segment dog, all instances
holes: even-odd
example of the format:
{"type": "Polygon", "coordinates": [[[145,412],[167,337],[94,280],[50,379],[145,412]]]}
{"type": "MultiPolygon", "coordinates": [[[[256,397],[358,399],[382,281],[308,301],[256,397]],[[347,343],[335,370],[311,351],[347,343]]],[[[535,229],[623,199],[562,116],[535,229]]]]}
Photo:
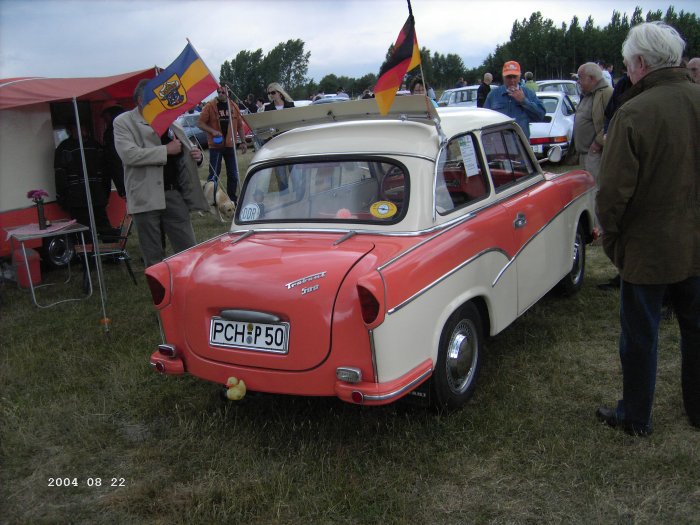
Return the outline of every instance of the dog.
{"type": "Polygon", "coordinates": [[[230,220],[232,219],[236,209],[235,202],[231,201],[225,190],[221,186],[220,184],[215,185],[214,181],[206,181],[203,186],[203,190],[208,203],[209,203],[212,208],[212,214],[215,208],[223,219],[230,220]]]}

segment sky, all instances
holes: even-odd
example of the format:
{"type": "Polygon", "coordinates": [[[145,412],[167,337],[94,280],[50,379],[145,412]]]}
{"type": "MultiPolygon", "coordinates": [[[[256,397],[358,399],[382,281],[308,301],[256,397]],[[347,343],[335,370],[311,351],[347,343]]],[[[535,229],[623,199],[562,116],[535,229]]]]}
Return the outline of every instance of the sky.
{"type": "MultiPolygon", "coordinates": [[[[408,14],[406,0],[102,0],[0,0],[0,78],[27,76],[60,77],[106,76],[158,66],[166,67],[179,55],[189,39],[217,79],[223,61],[234,59],[239,51],[262,49],[264,55],[280,43],[292,39],[302,39],[310,56],[308,76],[318,82],[327,74],[355,77],[378,72],[388,48],[395,40],[408,14]]],[[[636,6],[641,6],[644,16],[650,9],[665,12],[671,4],[678,13],[682,10],[700,15],[700,0],[635,0],[411,0],[419,45],[435,53],[459,55],[467,68],[478,67],[497,45],[508,41],[514,20],[527,19],[538,10],[558,27],[578,16],[581,25],[591,16],[598,27],[609,24],[614,10],[631,17],[636,6]]]]}

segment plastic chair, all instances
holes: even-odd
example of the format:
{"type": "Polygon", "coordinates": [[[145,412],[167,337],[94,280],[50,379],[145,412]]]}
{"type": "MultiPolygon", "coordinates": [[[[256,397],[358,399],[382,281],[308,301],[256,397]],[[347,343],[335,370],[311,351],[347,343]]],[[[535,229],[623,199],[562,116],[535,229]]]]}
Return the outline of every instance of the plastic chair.
{"type": "MultiPolygon", "coordinates": [[[[131,214],[126,214],[123,219],[120,228],[120,235],[117,237],[109,237],[114,240],[110,242],[101,242],[98,244],[100,257],[107,258],[114,261],[123,261],[135,285],[138,285],[130,263],[130,256],[126,249],[127,242],[132,226],[133,220],[131,214]]],[[[94,257],[95,255],[95,247],[91,242],[84,245],[76,244],[75,247],[76,254],[86,253],[94,257]]],[[[89,268],[85,268],[85,272],[89,272],[89,268]]]]}

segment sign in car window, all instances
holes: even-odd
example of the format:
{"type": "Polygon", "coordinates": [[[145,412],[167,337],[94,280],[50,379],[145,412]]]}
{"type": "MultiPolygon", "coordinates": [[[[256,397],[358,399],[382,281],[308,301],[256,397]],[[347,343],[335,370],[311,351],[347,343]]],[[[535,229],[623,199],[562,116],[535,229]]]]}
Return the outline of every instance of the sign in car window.
{"type": "Polygon", "coordinates": [[[470,136],[467,136],[458,138],[460,151],[462,156],[467,176],[468,177],[474,176],[479,174],[479,167],[473,142],[470,136]]]}

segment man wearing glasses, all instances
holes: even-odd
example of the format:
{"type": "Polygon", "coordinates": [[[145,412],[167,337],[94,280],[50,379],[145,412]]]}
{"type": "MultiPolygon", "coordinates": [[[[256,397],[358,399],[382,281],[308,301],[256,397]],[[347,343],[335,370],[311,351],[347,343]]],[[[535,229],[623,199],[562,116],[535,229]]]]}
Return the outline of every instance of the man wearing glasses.
{"type": "Polygon", "coordinates": [[[243,127],[243,119],[237,105],[227,95],[227,89],[224,85],[217,88],[217,97],[206,104],[201,113],[197,124],[199,128],[206,132],[208,136],[209,158],[209,175],[207,180],[218,183],[221,169],[222,157],[226,164],[227,182],[226,190],[230,199],[235,203],[237,202],[236,192],[238,183],[238,171],[235,148],[238,141],[240,141],[242,152],[246,153],[247,149],[243,127]]]}

